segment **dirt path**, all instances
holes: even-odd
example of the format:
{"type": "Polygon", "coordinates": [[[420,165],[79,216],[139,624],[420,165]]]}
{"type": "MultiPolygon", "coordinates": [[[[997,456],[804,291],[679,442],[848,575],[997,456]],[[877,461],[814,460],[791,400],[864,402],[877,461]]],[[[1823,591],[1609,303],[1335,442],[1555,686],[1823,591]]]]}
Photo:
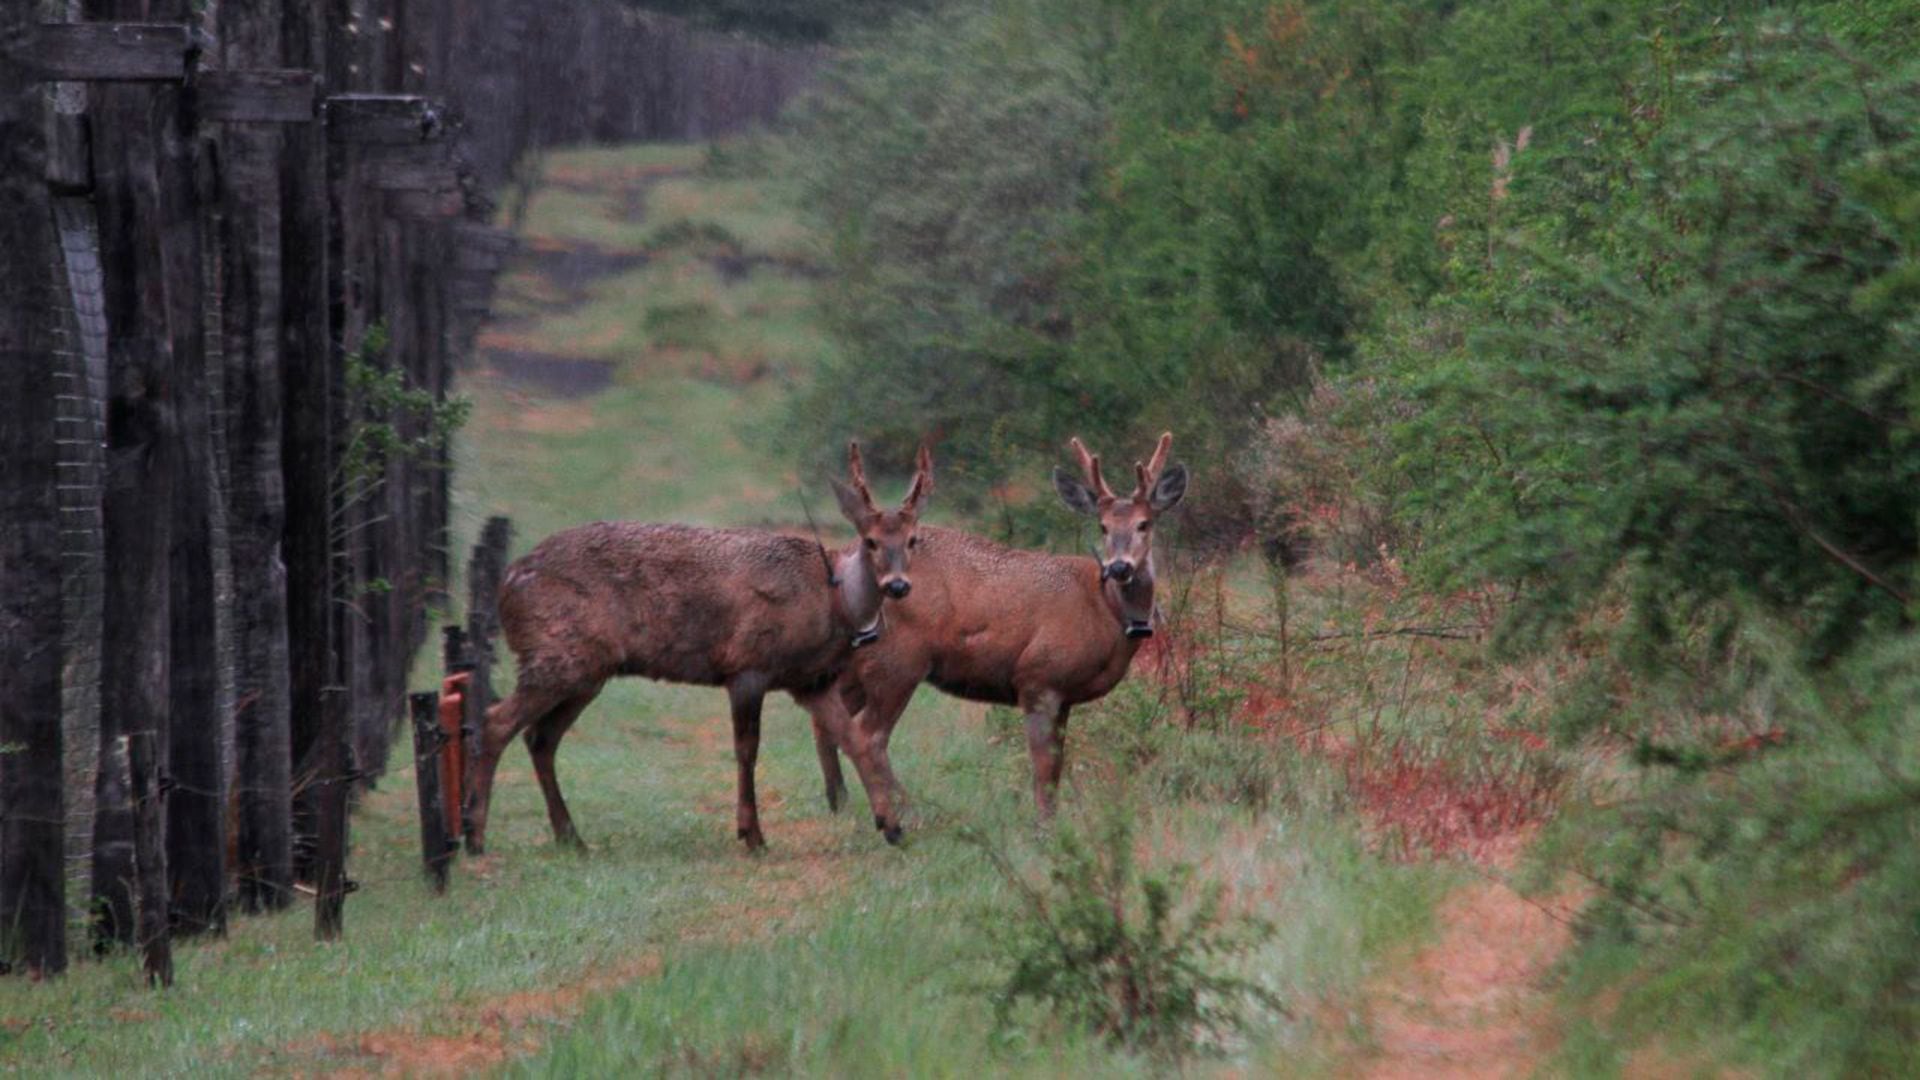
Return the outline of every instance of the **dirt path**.
{"type": "Polygon", "coordinates": [[[1386,972],[1368,987],[1363,1007],[1374,1045],[1342,1073],[1377,1080],[1526,1077],[1541,1072],[1558,1046],[1561,1029],[1547,982],[1554,964],[1571,942],[1573,922],[1582,898],[1575,891],[1542,900],[1524,897],[1504,882],[1524,842],[1515,836],[1481,869],[1482,877],[1452,893],[1435,913],[1440,934],[1405,963],[1386,972]]]}

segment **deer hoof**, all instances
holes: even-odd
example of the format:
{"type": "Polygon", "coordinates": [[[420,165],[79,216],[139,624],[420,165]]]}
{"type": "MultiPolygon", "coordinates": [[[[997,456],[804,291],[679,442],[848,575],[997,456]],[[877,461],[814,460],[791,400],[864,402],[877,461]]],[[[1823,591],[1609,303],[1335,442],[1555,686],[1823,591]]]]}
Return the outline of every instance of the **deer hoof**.
{"type": "Polygon", "coordinates": [[[846,801],[846,790],[843,786],[838,788],[828,788],[826,792],[826,799],[830,812],[836,814],[842,810],[846,801]]]}
{"type": "Polygon", "coordinates": [[[882,819],[876,816],[875,821],[876,828],[881,832],[885,840],[891,845],[898,846],[902,842],[903,834],[903,829],[899,824],[889,825],[882,819]]]}
{"type": "Polygon", "coordinates": [[[738,829],[737,835],[745,844],[749,851],[756,852],[764,850],[767,846],[764,837],[758,826],[747,828],[738,829]]]}

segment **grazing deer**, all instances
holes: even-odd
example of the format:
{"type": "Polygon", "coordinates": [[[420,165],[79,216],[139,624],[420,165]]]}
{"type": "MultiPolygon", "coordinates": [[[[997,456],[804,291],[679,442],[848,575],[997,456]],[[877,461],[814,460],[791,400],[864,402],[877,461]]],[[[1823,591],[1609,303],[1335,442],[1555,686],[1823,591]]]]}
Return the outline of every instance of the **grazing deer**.
{"type": "MultiPolygon", "coordinates": [[[[554,774],[555,753],[566,732],[611,677],[625,675],[727,688],[738,771],[737,833],[752,848],[764,847],[753,783],[763,697],[770,691],[785,690],[811,714],[818,739],[831,745],[831,733],[850,721],[834,685],[856,650],[880,639],[882,597],[902,598],[912,589],[908,574],[920,514],[931,491],[931,460],[923,446],[909,494],[895,512],[875,508],[857,443],[849,446],[850,485],[832,481],[841,508],[860,536],[833,559],[814,541],[760,531],[628,522],[601,522],[557,532],[509,567],[499,593],[500,624],[519,665],[514,693],[489,710],[468,785],[468,851],[482,853],[491,789],[500,754],[523,731],[557,844],[581,845],[554,774]]],[[[862,755],[854,760],[875,807],[891,806],[862,755]]]]}
{"type": "MultiPolygon", "coordinates": [[[[1098,459],[1076,439],[1071,440],[1088,484],[1056,468],[1054,486],[1069,508],[1097,518],[1104,540],[1095,560],[1012,549],[966,533],[932,527],[920,530],[913,599],[889,608],[885,638],[857,654],[841,684],[848,709],[859,714],[844,732],[857,764],[866,757],[890,792],[898,791],[886,754],[890,734],[920,681],[964,699],[1017,706],[1024,712],[1035,799],[1042,817],[1051,817],[1063,766],[1065,726],[1072,706],[1104,697],[1125,675],[1141,641],[1153,634],[1154,574],[1151,547],[1153,521],[1182,500],[1189,480],[1184,464],[1165,465],[1173,436],[1163,433],[1149,462],[1136,463],[1137,486],[1129,497],[1121,498],[1106,486],[1098,459]]],[[[876,805],[876,824],[892,842],[900,838],[899,820],[876,805]]],[[[836,763],[825,771],[830,803],[837,805],[844,793],[836,763]]],[[[834,748],[823,741],[819,747],[823,766],[833,758],[834,748]]]]}

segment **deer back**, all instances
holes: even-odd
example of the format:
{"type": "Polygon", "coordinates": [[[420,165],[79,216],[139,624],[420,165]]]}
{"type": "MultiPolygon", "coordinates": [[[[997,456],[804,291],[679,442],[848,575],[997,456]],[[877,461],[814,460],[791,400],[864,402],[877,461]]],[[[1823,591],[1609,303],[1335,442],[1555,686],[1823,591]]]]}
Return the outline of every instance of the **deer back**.
{"type": "Polygon", "coordinates": [[[771,533],[665,524],[601,522],[556,532],[509,568],[500,591],[501,624],[525,681],[564,686],[593,684],[617,674],[715,686],[746,670],[766,673],[774,689],[816,685],[834,677],[849,652],[847,627],[838,626],[820,553],[811,542],[771,533]]]}

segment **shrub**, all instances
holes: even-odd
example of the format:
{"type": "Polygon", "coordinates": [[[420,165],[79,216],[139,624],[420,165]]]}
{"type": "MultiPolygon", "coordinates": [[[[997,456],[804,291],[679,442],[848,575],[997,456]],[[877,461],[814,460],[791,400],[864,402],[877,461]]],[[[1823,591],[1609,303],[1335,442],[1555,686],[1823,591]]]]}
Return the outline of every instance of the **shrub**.
{"type": "Polygon", "coordinates": [[[1404,473],[1392,468],[1376,448],[1375,431],[1410,418],[1405,401],[1388,394],[1374,378],[1319,381],[1294,410],[1265,420],[1239,464],[1253,495],[1251,507],[1270,555],[1289,567],[1316,553],[1340,564],[1366,566],[1387,551],[1401,549],[1406,537],[1395,506],[1407,485],[1404,473]]]}
{"type": "Polygon", "coordinates": [[[1920,540],[1920,442],[1916,429],[1920,215],[1920,68],[1873,69],[1832,41],[1795,30],[1748,30],[1723,42],[1728,58],[1697,76],[1691,109],[1644,133],[1645,151],[1616,139],[1630,177],[1603,233],[1572,225],[1563,209],[1570,195],[1563,162],[1518,153],[1505,211],[1517,230],[1483,294],[1459,298],[1464,344],[1413,375],[1424,405],[1418,420],[1401,428],[1403,451],[1448,461],[1421,494],[1434,526],[1428,566],[1445,578],[1494,577],[1525,584],[1526,615],[1563,620],[1589,608],[1608,587],[1624,587],[1639,636],[1654,656],[1708,605],[1740,597],[1799,621],[1810,655],[1824,657],[1910,618],[1920,540]]]}
{"type": "Polygon", "coordinates": [[[1061,827],[1044,882],[1033,882],[991,843],[979,842],[1012,889],[1018,903],[986,928],[1007,974],[993,994],[996,1022],[1003,1035],[1018,1023],[1029,1004],[1125,1048],[1170,1056],[1220,1048],[1223,1040],[1241,1031],[1255,1008],[1282,1009],[1276,997],[1259,984],[1228,972],[1237,959],[1272,936],[1272,927],[1253,919],[1226,917],[1218,884],[1196,885],[1192,867],[1182,864],[1154,874],[1136,866],[1133,832],[1125,810],[1116,804],[1089,836],[1061,827]]]}
{"type": "Polygon", "coordinates": [[[1742,703],[1726,714],[1701,714],[1690,701],[1698,691],[1688,684],[1642,703],[1650,715],[1635,755],[1646,768],[1577,814],[1559,840],[1572,848],[1564,854],[1605,890],[1587,919],[1586,954],[1573,971],[1589,990],[1623,989],[1615,1031],[1668,1031],[1676,1017],[1737,1036],[1750,1059],[1781,1075],[1915,1075],[1920,1059],[1920,853],[1913,840],[1920,826],[1920,644],[1908,638],[1879,644],[1830,671],[1808,673],[1794,664],[1792,636],[1748,627],[1739,636],[1753,664],[1735,680],[1742,703]]]}

